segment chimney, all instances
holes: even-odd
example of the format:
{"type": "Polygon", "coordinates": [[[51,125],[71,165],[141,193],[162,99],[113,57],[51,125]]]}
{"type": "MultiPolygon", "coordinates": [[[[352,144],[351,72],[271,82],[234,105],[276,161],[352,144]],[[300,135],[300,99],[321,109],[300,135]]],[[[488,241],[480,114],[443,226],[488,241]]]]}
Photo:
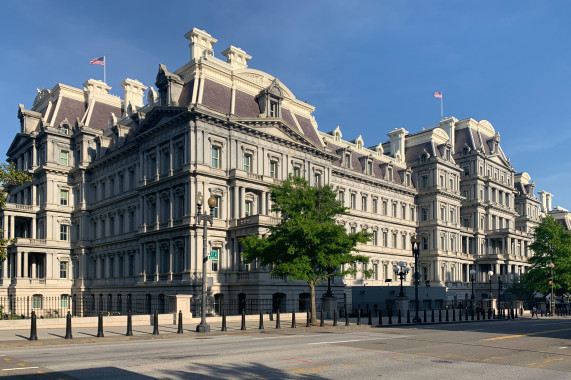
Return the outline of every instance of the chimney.
{"type": "Polygon", "coordinates": [[[183,36],[189,40],[190,40],[190,60],[198,59],[205,56],[213,56],[213,51],[212,47],[218,40],[214,38],[211,35],[204,31],[196,28],[194,28],[183,36]]]}
{"type": "Polygon", "coordinates": [[[409,132],[402,128],[398,128],[400,129],[395,128],[395,129],[387,134],[390,138],[390,155],[395,158],[401,162],[405,162],[405,137],[409,132]]]}
{"type": "Polygon", "coordinates": [[[123,114],[126,115],[129,105],[131,105],[133,110],[135,110],[143,106],[143,97],[147,87],[138,81],[127,78],[119,84],[124,88],[124,107],[123,114]]]}
{"type": "Polygon", "coordinates": [[[551,211],[552,210],[552,206],[551,202],[552,198],[553,195],[549,193],[544,190],[538,191],[539,197],[540,195],[541,211],[546,213],[551,211]]]}
{"type": "Polygon", "coordinates": [[[457,120],[451,117],[441,121],[438,126],[440,128],[444,130],[448,136],[450,140],[449,141],[452,147],[452,151],[451,153],[455,154],[455,123],[457,120]]]}
{"type": "Polygon", "coordinates": [[[224,50],[221,54],[227,58],[227,62],[235,68],[247,68],[247,63],[252,57],[243,50],[237,47],[231,46],[224,50]]]}

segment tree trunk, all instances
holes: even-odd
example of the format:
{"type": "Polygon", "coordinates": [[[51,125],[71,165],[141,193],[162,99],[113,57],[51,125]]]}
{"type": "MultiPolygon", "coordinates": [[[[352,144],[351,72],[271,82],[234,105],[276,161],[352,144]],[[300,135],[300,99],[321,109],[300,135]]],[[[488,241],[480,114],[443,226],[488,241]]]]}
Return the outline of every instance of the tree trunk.
{"type": "Polygon", "coordinates": [[[315,284],[311,282],[309,282],[310,294],[311,315],[311,324],[316,326],[317,322],[316,308],[315,297],[315,284]]]}

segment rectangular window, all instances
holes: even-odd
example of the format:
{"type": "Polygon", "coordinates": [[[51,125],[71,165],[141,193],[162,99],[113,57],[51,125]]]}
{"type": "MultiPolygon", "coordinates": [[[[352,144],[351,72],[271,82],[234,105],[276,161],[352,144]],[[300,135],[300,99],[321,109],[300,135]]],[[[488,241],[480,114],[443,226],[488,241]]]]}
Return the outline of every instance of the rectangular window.
{"type": "Polygon", "coordinates": [[[43,298],[41,294],[34,294],[32,297],[32,308],[42,308],[42,298],[43,298]]]}
{"type": "Polygon", "coordinates": [[[373,199],[373,211],[374,213],[378,213],[378,199],[374,198],[376,199],[373,199]]]}
{"type": "Polygon", "coordinates": [[[346,168],[350,168],[351,166],[351,157],[350,153],[347,153],[345,156],[345,166],[346,168]]]}
{"type": "Polygon", "coordinates": [[[340,201],[343,206],[344,204],[344,191],[339,191],[338,196],[338,200],[340,201]]]}
{"type": "Polygon", "coordinates": [[[383,232],[383,246],[387,247],[388,245],[388,234],[387,232],[383,232]]]}
{"type": "Polygon", "coordinates": [[[383,201],[383,215],[387,216],[388,214],[388,205],[387,201],[383,201]]]}
{"type": "Polygon", "coordinates": [[[401,208],[401,213],[402,219],[406,219],[406,207],[404,204],[401,208]]]}
{"type": "Polygon", "coordinates": [[[315,173],[314,176],[314,185],[317,186],[321,186],[321,174],[319,173],[315,173]]]}
{"type": "Polygon", "coordinates": [[[209,259],[211,260],[211,268],[212,272],[217,272],[219,268],[218,264],[219,264],[220,257],[220,253],[221,249],[219,248],[212,248],[212,251],[210,252],[216,252],[216,258],[209,259]]]}
{"type": "Polygon", "coordinates": [[[278,103],[273,101],[271,101],[270,104],[270,117],[278,117],[278,103]]]}
{"type": "Polygon", "coordinates": [[[60,193],[60,205],[68,205],[69,190],[61,190],[60,193]]]}
{"type": "Polygon", "coordinates": [[[373,243],[375,246],[378,245],[378,231],[374,230],[373,233],[373,243]]]}
{"type": "Polygon", "coordinates": [[[252,156],[248,155],[244,155],[243,160],[243,170],[248,171],[246,172],[251,172],[252,168],[252,156]]]}
{"type": "Polygon", "coordinates": [[[351,194],[350,199],[350,208],[352,209],[356,209],[356,196],[355,194],[351,194]]]}
{"type": "Polygon", "coordinates": [[[211,153],[212,157],[211,166],[214,168],[220,168],[220,148],[218,147],[212,147],[212,151],[211,153]]]}
{"type": "Polygon", "coordinates": [[[392,206],[393,211],[393,215],[392,216],[396,218],[397,216],[397,204],[395,203],[393,203],[393,208],[392,206]]]}
{"type": "Polygon", "coordinates": [[[60,307],[65,309],[69,307],[69,295],[67,295],[63,294],[65,295],[60,295],[60,307]]]}
{"type": "Polygon", "coordinates": [[[275,161],[271,161],[270,164],[270,177],[275,178],[277,178],[278,170],[278,163],[275,161]]]}
{"type": "Polygon", "coordinates": [[[367,198],[368,197],[364,196],[362,198],[362,211],[367,211],[367,198]]]}
{"type": "Polygon", "coordinates": [[[245,217],[248,217],[252,215],[252,207],[253,205],[251,201],[246,201],[245,206],[245,217]]]}
{"type": "Polygon", "coordinates": [[[60,151],[60,165],[68,166],[68,158],[69,152],[67,151],[62,151],[64,150],[60,151]]]}
{"type": "Polygon", "coordinates": [[[68,225],[60,225],[60,240],[65,241],[69,240],[68,239],[68,225]]]}
{"type": "Polygon", "coordinates": [[[428,209],[426,208],[422,208],[421,211],[422,217],[422,221],[427,221],[428,219],[428,209]]]}
{"type": "Polygon", "coordinates": [[[393,248],[398,248],[398,245],[397,234],[393,234],[393,248]]]}
{"type": "Polygon", "coordinates": [[[406,249],[407,240],[406,235],[402,235],[402,249],[406,249]]]}
{"type": "Polygon", "coordinates": [[[67,278],[68,268],[68,262],[63,261],[61,262],[60,263],[60,279],[65,279],[67,278]]]}
{"type": "Polygon", "coordinates": [[[428,177],[427,175],[423,175],[422,177],[421,175],[421,188],[427,188],[428,186],[428,177]]]}
{"type": "Polygon", "coordinates": [[[301,176],[301,172],[300,167],[294,167],[293,172],[293,176],[299,178],[301,176]]]}
{"type": "Polygon", "coordinates": [[[219,218],[220,216],[219,212],[220,208],[220,197],[214,197],[214,198],[216,202],[215,206],[212,209],[212,214],[213,218],[219,218]]]}

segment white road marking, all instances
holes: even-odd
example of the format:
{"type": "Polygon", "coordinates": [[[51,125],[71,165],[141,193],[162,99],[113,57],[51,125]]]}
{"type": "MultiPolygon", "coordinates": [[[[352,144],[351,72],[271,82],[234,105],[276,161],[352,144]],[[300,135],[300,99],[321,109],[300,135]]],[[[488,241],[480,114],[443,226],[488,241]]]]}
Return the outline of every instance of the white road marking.
{"type": "Polygon", "coordinates": [[[21,370],[28,369],[38,369],[39,367],[35,366],[37,367],[21,367],[11,368],[1,369],[4,371],[21,370]]]}
{"type": "Polygon", "coordinates": [[[559,347],[559,349],[566,349],[569,347],[565,346],[561,346],[563,347],[559,347]]]}
{"type": "Polygon", "coordinates": [[[329,344],[342,343],[349,342],[368,341],[381,340],[392,339],[392,337],[390,338],[382,338],[378,337],[380,338],[366,339],[355,339],[351,340],[335,341],[329,341],[317,342],[307,343],[307,345],[312,345],[329,344]]]}

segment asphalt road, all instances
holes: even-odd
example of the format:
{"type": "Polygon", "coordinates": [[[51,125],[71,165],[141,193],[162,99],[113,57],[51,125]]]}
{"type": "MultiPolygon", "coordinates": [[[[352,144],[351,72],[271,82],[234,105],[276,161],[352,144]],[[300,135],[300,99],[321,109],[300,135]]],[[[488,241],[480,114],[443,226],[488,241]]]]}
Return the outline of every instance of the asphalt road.
{"type": "Polygon", "coordinates": [[[0,377],[8,379],[271,379],[401,379],[405,378],[440,379],[477,379],[490,378],[513,379],[571,379],[571,319],[518,319],[507,321],[486,321],[456,324],[384,327],[353,326],[349,328],[312,328],[252,330],[227,334],[186,335],[165,339],[157,339],[5,348],[0,351],[0,377]]]}

